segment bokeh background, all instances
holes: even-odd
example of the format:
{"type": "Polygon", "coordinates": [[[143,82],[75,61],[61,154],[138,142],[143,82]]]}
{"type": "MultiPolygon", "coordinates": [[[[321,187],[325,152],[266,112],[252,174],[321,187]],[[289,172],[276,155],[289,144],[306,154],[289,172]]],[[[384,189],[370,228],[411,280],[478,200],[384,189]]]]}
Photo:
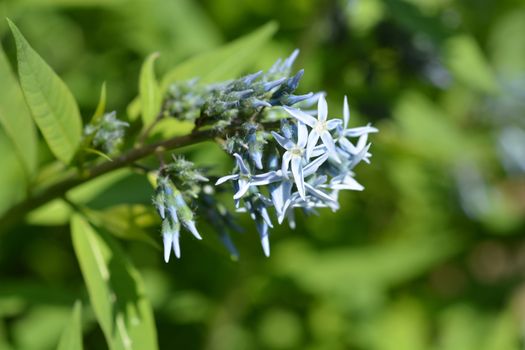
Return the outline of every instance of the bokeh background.
{"type": "MultiPolygon", "coordinates": [[[[264,258],[253,223],[241,216],[246,233],[234,236],[242,257],[234,263],[211,230],[201,224],[205,242],[183,241],[183,259],[164,264],[159,251],[142,242],[122,241],[128,254],[141,272],[154,307],[161,349],[381,349],[498,350],[523,348],[525,329],[525,52],[525,4],[518,0],[392,0],[300,1],[264,0],[1,0],[0,18],[11,17],[34,47],[68,84],[87,116],[95,109],[103,80],[107,82],[109,107],[125,117],[127,104],[137,95],[138,72],[146,55],[158,50],[160,74],[192,55],[212,49],[274,20],[280,27],[273,40],[260,53],[250,72],[266,68],[277,58],[287,56],[295,47],[301,50],[295,69],[306,68],[300,91],[327,91],[331,115],[341,116],[343,95],[348,95],[352,111],[351,125],[372,122],[381,132],[372,136],[372,164],[359,166],[356,177],[366,188],[364,192],[342,193],[340,212],[323,211],[319,217],[301,217],[295,232],[284,226],[271,231],[272,257],[264,258]]],[[[0,349],[53,349],[69,317],[72,303],[78,298],[89,303],[65,221],[50,214],[32,214],[25,224],[0,236],[0,349]]],[[[101,195],[84,197],[91,208],[112,208],[123,203],[150,203],[151,189],[143,176],[125,174],[101,195]]],[[[228,170],[230,163],[211,145],[187,151],[199,165],[228,170]]],[[[90,309],[84,316],[84,342],[86,349],[105,349],[105,341],[90,309]]],[[[17,174],[9,164],[10,150],[1,131],[0,183],[16,184],[17,174]]],[[[4,20],[0,20],[0,40],[11,62],[15,61],[14,44],[4,20]]],[[[0,186],[0,202],[19,195],[16,185],[0,186]]],[[[157,240],[158,228],[152,227],[150,235],[157,240]]]]}

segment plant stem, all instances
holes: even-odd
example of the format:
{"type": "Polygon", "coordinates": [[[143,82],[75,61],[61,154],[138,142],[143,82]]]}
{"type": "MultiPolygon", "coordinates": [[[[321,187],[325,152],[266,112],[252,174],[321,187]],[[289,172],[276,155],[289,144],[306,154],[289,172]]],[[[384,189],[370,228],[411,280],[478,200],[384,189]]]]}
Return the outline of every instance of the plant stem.
{"type": "Polygon", "coordinates": [[[82,172],[75,173],[59,182],[42,189],[37,189],[29,196],[21,202],[10,208],[0,219],[0,232],[6,231],[15,224],[19,222],[29,211],[33,210],[54,199],[64,196],[68,191],[77,186],[112,171],[128,166],[141,159],[151,155],[160,149],[167,150],[175,149],[194,144],[213,138],[213,130],[204,130],[158,142],[134,148],[123,154],[111,161],[107,161],[93,167],[82,172]]]}

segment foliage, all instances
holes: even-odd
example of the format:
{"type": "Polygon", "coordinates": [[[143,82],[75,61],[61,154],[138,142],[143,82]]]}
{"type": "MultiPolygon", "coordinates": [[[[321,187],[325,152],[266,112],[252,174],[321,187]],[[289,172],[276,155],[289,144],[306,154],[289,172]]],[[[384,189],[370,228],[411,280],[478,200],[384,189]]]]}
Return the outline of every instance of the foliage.
{"type": "MultiPolygon", "coordinates": [[[[254,349],[518,349],[523,341],[523,291],[525,203],[525,102],[525,47],[519,39],[524,29],[525,9],[519,1],[477,2],[390,0],[297,2],[213,0],[24,1],[0,1],[0,14],[12,21],[0,23],[0,155],[0,349],[153,349],[157,348],[254,349]],[[370,122],[381,132],[370,134],[361,146],[373,141],[371,166],[358,166],[352,186],[365,191],[340,192],[337,214],[323,209],[318,216],[296,215],[296,231],[276,225],[271,232],[272,256],[266,259],[254,236],[257,228],[267,230],[264,211],[276,203],[257,199],[271,198],[274,181],[259,190],[236,196],[257,221],[237,214],[227,185],[213,186],[225,174],[238,186],[242,176],[269,176],[283,183],[284,167],[266,168],[268,151],[272,146],[281,160],[289,150],[275,141],[296,142],[302,124],[317,122],[297,112],[296,102],[323,88],[332,121],[346,114],[340,103],[348,95],[352,125],[370,122]],[[182,258],[165,264],[161,248],[162,221],[171,205],[175,214],[169,223],[170,234],[180,221],[182,258]],[[288,56],[297,46],[301,52],[293,69],[272,77],[266,71],[278,57],[288,56]],[[165,200],[165,193],[177,194],[175,203],[165,200]],[[200,242],[185,234],[186,229],[204,239],[200,242]],[[174,147],[175,159],[161,156],[174,147]],[[252,115],[251,123],[234,125],[252,115]]],[[[311,184],[339,163],[334,161],[303,177],[311,184]]],[[[290,169],[296,200],[309,193],[290,169]]],[[[278,205],[269,217],[274,224],[284,212],[278,205]]],[[[337,143],[343,126],[326,131],[337,143]]],[[[305,157],[316,151],[305,141],[305,157]]]]}

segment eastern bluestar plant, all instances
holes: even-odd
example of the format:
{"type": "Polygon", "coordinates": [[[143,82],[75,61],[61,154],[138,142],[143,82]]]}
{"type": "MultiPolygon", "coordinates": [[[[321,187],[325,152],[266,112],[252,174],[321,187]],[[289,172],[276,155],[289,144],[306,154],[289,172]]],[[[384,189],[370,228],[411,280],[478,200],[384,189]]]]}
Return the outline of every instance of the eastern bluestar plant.
{"type": "MultiPolygon", "coordinates": [[[[196,130],[205,127],[210,128],[221,141],[225,151],[233,156],[236,164],[231,174],[216,179],[215,187],[230,181],[232,186],[235,211],[248,213],[255,223],[265,255],[270,256],[269,231],[273,228],[272,211],[280,225],[286,218],[291,228],[295,228],[295,211],[300,210],[307,214],[315,213],[320,208],[329,208],[334,211],[339,209],[338,195],[341,190],[361,191],[364,187],[355,180],[354,168],[362,161],[370,163],[368,134],[379,131],[370,125],[349,128],[350,113],[347,98],[344,99],[342,118],[329,118],[327,104],[324,93],[295,95],[295,91],[303,74],[303,69],[291,76],[291,68],[298,54],[298,50],[285,60],[279,60],[266,72],[261,71],[232,81],[209,85],[200,85],[197,80],[172,85],[164,102],[165,110],[160,115],[179,119],[194,121],[196,130]],[[307,109],[317,102],[317,110],[301,109],[299,105],[307,109]]],[[[156,193],[153,202],[162,221],[162,233],[164,245],[164,257],[167,263],[172,249],[178,259],[181,255],[179,239],[182,224],[196,239],[202,239],[196,228],[196,212],[203,216],[217,231],[232,257],[237,258],[238,253],[229,234],[230,231],[240,231],[231,213],[215,199],[216,189],[207,183],[207,178],[189,161],[176,157],[171,164],[163,166],[158,172],[156,193]]]]}

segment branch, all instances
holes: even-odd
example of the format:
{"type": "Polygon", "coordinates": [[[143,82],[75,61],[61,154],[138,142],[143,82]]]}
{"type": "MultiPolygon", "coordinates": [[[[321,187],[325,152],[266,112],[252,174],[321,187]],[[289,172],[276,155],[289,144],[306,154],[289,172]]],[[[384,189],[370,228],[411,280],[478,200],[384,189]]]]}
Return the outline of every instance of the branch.
{"type": "Polygon", "coordinates": [[[98,165],[81,173],[75,173],[67,177],[61,181],[41,190],[38,190],[21,202],[10,208],[0,219],[0,232],[6,231],[15,224],[19,222],[27,213],[54,199],[64,196],[68,191],[77,186],[112,171],[128,166],[141,159],[151,155],[160,150],[171,150],[198,143],[213,137],[213,130],[208,130],[195,132],[188,135],[177,137],[132,149],[111,161],[107,161],[98,165]]]}
{"type": "MultiPolygon", "coordinates": [[[[184,136],[175,137],[170,139],[142,146],[138,146],[130,150],[111,161],[107,161],[93,167],[85,171],[72,174],[59,182],[40,190],[38,189],[21,202],[10,208],[0,219],[0,233],[4,232],[17,223],[22,220],[27,213],[53,200],[64,196],[67,192],[75,187],[100,176],[110,172],[127,166],[131,166],[137,161],[153,154],[163,149],[163,151],[177,149],[211,139],[216,136],[221,136],[216,134],[214,130],[208,129],[209,130],[196,131],[184,136]]],[[[271,129],[279,126],[278,122],[261,123],[264,128],[271,129]]],[[[234,128],[226,131],[235,131],[234,128]]]]}

